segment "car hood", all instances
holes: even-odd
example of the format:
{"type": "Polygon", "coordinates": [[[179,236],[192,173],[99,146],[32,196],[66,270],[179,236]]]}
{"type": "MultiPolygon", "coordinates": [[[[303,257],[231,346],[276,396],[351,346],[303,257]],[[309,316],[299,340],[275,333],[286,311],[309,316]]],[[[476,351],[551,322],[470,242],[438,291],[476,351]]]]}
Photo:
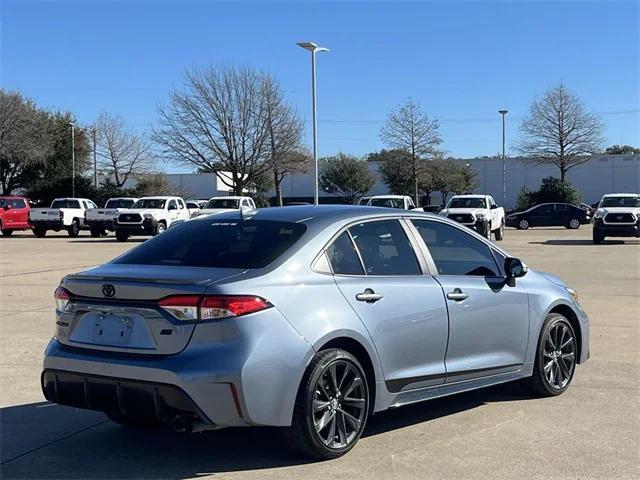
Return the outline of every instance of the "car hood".
{"type": "Polygon", "coordinates": [[[200,209],[199,212],[200,215],[207,215],[220,213],[232,211],[237,211],[238,209],[215,208],[208,208],[210,209],[204,208],[206,209],[200,209]]]}
{"type": "Polygon", "coordinates": [[[550,273],[540,271],[536,271],[538,274],[544,277],[552,283],[558,286],[567,288],[567,285],[563,280],[556,276],[550,273]]]}
{"type": "Polygon", "coordinates": [[[632,213],[638,215],[640,214],[640,208],[636,207],[606,207],[600,208],[596,212],[604,214],[611,213],[632,213]]]}
{"type": "Polygon", "coordinates": [[[163,212],[165,210],[163,209],[127,209],[119,212],[117,213],[138,214],[142,215],[147,214],[153,214],[157,215],[163,212]]]}
{"type": "Polygon", "coordinates": [[[445,214],[477,214],[481,212],[485,213],[485,209],[477,208],[448,208],[450,209],[445,209],[442,211],[447,213],[445,214]]]}

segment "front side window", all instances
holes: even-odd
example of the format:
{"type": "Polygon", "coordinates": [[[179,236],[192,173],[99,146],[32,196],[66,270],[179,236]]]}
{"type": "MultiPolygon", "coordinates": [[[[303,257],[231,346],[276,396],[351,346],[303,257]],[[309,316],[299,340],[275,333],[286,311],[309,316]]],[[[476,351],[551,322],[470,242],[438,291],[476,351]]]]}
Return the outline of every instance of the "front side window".
{"type": "Polygon", "coordinates": [[[498,276],[500,271],[489,246],[478,239],[458,228],[441,222],[422,220],[411,220],[430,252],[438,272],[441,275],[498,276]]]}
{"type": "Polygon", "coordinates": [[[175,200],[170,200],[168,206],[168,210],[173,210],[177,209],[176,203],[175,200]]]}
{"type": "Polygon", "coordinates": [[[306,226],[299,223],[254,220],[206,219],[183,223],[144,243],[113,261],[117,264],[157,265],[245,269],[263,268],[273,262],[291,247],[306,231],[306,226]]]}
{"type": "Polygon", "coordinates": [[[343,232],[326,250],[328,259],[334,274],[351,275],[364,275],[364,271],[352,240],[347,232],[343,232]]]}
{"type": "Polygon", "coordinates": [[[400,223],[396,220],[382,220],[358,224],[349,228],[351,234],[362,258],[367,275],[418,275],[422,273],[413,249],[400,223]]]}

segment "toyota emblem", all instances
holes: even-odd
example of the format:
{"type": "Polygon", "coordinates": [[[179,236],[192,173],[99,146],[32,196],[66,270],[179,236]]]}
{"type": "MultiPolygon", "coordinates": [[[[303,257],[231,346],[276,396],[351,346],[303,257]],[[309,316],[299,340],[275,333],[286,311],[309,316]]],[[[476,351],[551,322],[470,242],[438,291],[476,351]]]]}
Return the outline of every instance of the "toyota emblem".
{"type": "Polygon", "coordinates": [[[115,287],[111,284],[103,284],[102,288],[102,292],[105,297],[113,297],[115,294],[115,287]]]}

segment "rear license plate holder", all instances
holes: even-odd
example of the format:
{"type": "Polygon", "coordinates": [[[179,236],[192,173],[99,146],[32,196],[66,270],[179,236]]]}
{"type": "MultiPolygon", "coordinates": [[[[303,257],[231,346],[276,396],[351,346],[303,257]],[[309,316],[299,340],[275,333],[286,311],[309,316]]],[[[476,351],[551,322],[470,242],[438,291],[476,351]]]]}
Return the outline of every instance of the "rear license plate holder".
{"type": "Polygon", "coordinates": [[[134,325],[134,318],[126,315],[103,314],[95,316],[92,339],[94,343],[104,345],[127,345],[130,343],[134,325]]]}

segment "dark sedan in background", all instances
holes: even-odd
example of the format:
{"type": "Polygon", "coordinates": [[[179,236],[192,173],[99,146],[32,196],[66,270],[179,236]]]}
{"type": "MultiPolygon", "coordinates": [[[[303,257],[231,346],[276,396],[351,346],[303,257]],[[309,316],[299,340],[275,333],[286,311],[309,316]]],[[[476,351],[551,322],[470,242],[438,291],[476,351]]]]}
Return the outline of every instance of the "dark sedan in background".
{"type": "Polygon", "coordinates": [[[531,227],[552,226],[562,226],[571,229],[578,229],[581,225],[590,223],[590,216],[588,210],[570,204],[562,203],[546,203],[532,207],[527,210],[507,215],[506,220],[506,226],[525,230],[531,227]]]}

